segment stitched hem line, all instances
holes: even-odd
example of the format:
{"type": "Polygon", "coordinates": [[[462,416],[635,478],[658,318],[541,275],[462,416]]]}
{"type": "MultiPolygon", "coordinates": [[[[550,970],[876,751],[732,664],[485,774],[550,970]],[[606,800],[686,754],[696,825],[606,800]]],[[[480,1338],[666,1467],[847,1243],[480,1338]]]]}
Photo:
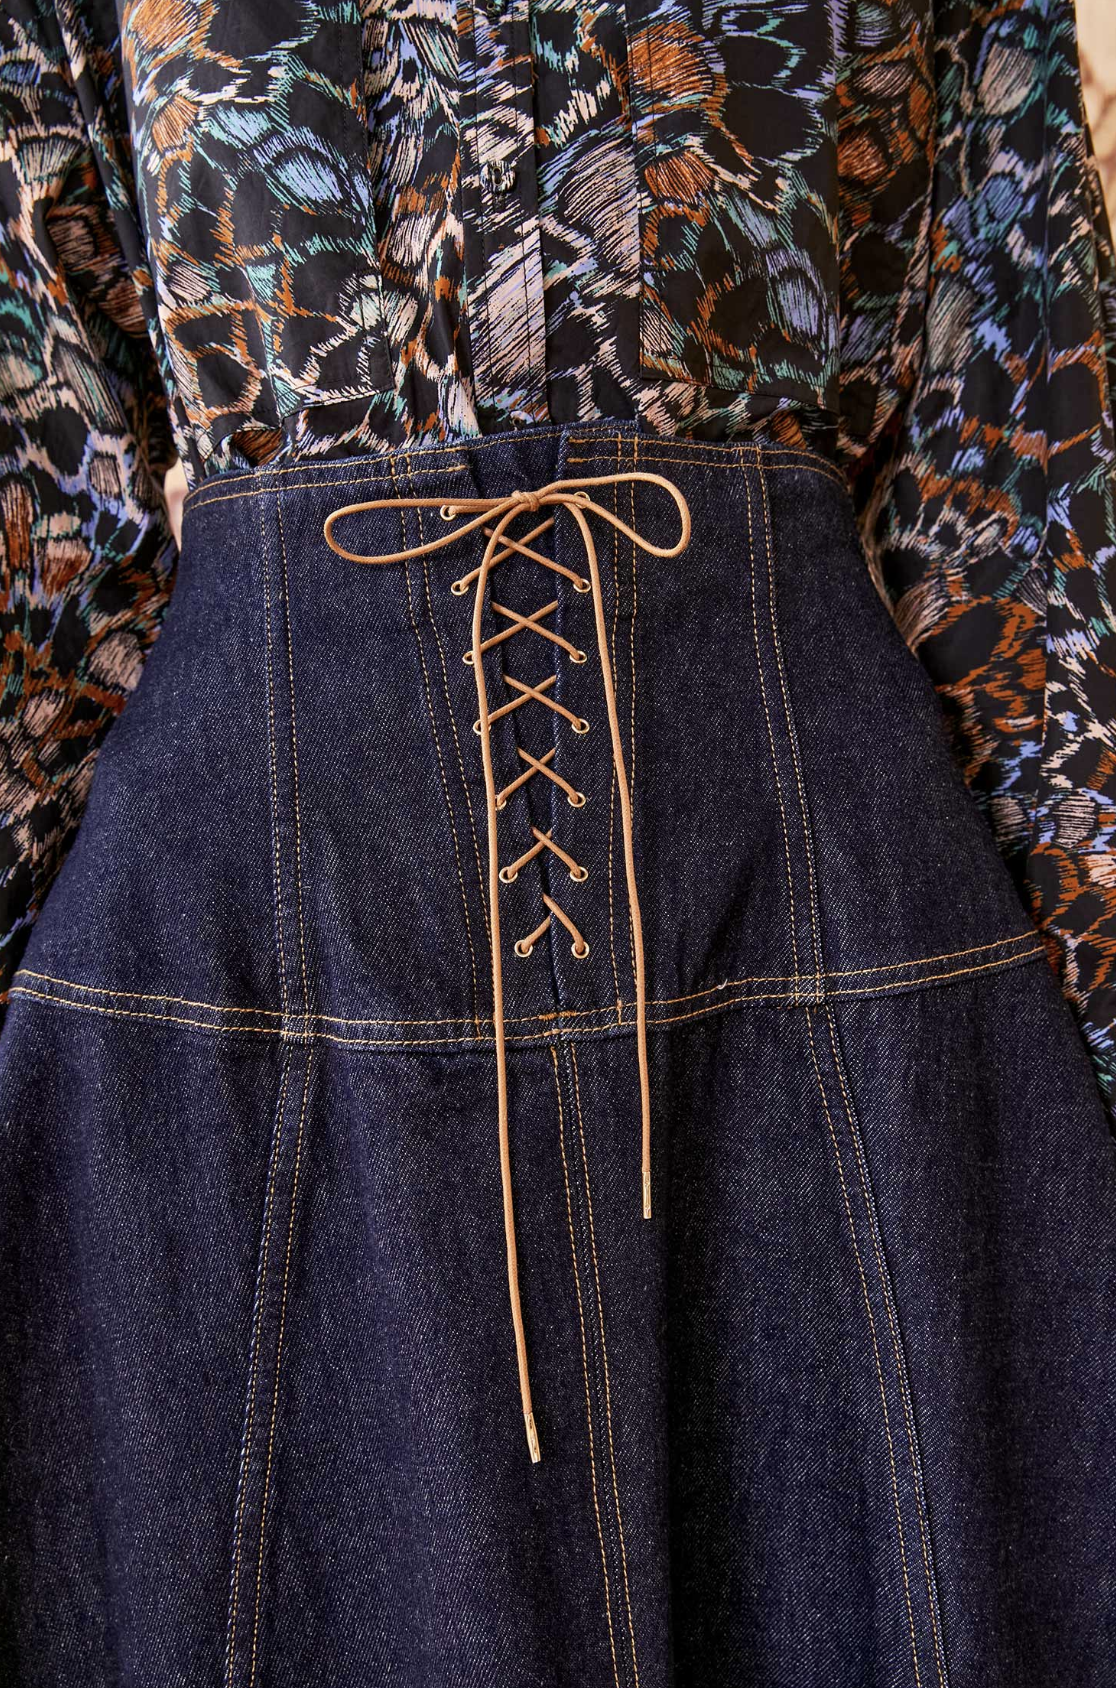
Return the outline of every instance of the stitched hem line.
{"type": "MultiPolygon", "coordinates": [[[[16,975],[9,995],[141,1023],[171,1023],[198,1030],[279,1038],[298,1043],[323,1042],[345,1047],[384,1048],[458,1045],[475,1049],[491,1041],[490,1030],[477,1037],[477,1023],[470,1018],[431,1020],[362,1020],[323,1015],[286,1015],[277,1010],[223,1006],[190,999],[145,994],[83,984],[23,968],[16,975]],[[403,1036],[423,1027],[460,1027],[458,1031],[403,1036]],[[373,1028],[381,1035],[349,1035],[361,1028],[373,1028]]],[[[649,1002],[649,1010],[692,1005],[671,1013],[648,1013],[649,1027],[676,1024],[751,1003],[818,1004],[828,999],[889,994],[1023,964],[1046,954],[1038,933],[1028,933],[938,956],[852,972],[731,980],[690,996],[649,1002]]],[[[508,1024],[540,1024],[544,1029],[509,1032],[509,1042],[518,1044],[635,1029],[634,1002],[625,1002],[618,1018],[616,1004],[588,1010],[559,1010],[508,1024]]],[[[480,1027],[491,1027],[491,1021],[482,1017],[480,1027]]]]}

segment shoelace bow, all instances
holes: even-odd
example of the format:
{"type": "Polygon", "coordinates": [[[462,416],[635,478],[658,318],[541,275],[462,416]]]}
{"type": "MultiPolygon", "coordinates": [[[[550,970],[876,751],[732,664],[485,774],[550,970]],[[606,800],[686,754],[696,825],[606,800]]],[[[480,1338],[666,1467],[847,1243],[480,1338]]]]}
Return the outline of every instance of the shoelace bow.
{"type": "MultiPolygon", "coordinates": [[[[518,747],[525,770],[498,792],[493,768],[491,724],[532,701],[551,709],[582,735],[590,726],[551,695],[558,675],[532,686],[504,674],[513,698],[490,710],[482,659],[489,649],[528,631],[549,641],[577,664],[587,655],[544,623],[558,608],[558,598],[527,615],[491,601],[491,612],[509,624],[485,640],[481,627],[487,584],[493,568],[515,553],[570,581],[575,591],[591,593],[614,767],[620,801],[626,881],[634,956],[637,1054],[640,1086],[642,1211],[645,1219],[651,1215],[651,1145],[644,947],[634,861],[632,810],[611,665],[600,574],[589,514],[610,524],[646,554],[668,559],[679,555],[690,541],[691,517],[684,495],[672,481],[653,472],[630,471],[554,481],[534,490],[518,490],[501,497],[392,497],[347,505],[331,512],[323,526],[325,540],[338,555],[355,563],[375,565],[405,562],[451,546],[481,527],[487,542],[480,565],[451,584],[451,591],[461,596],[474,586],[471,647],[463,659],[474,669],[485,786],[494,1024],[497,1065],[499,1151],[508,1282],[522,1408],[531,1460],[538,1463],[541,1454],[533,1410],[519,1283],[509,1140],[507,1066],[498,885],[512,882],[524,866],[547,849],[563,862],[576,882],[589,874],[550,834],[532,826],[533,844],[505,868],[500,868],[496,818],[510,796],[540,774],[559,786],[575,809],[583,806],[586,798],[553,768],[557,746],[537,757],[518,747]],[[397,510],[439,508],[445,521],[468,517],[450,533],[395,552],[371,555],[348,551],[332,536],[333,525],[343,518],[390,507],[397,510]],[[682,518],[680,539],[672,546],[656,545],[590,496],[589,488],[639,482],[666,490],[682,518]],[[532,548],[532,542],[555,524],[552,513],[519,538],[508,535],[509,526],[520,514],[565,507],[576,521],[584,546],[588,578],[532,548]]],[[[553,898],[543,893],[546,919],[514,945],[518,956],[527,957],[556,917],[572,936],[574,957],[587,957],[590,948],[574,922],[553,898]]]]}

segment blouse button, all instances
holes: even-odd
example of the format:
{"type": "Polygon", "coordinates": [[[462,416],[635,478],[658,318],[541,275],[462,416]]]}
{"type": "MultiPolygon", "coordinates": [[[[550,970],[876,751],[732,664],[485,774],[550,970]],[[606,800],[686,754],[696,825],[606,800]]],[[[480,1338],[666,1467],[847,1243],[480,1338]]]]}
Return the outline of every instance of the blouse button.
{"type": "Polygon", "coordinates": [[[491,193],[501,196],[508,194],[513,188],[516,177],[516,165],[510,160],[497,159],[486,162],[482,169],[482,180],[485,186],[491,193]]]}

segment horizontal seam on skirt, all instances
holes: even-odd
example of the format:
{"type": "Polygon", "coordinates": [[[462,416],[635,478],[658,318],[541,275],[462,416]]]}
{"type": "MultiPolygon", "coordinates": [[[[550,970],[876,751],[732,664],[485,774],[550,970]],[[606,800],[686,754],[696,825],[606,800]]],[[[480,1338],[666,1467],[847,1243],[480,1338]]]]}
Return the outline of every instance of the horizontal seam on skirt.
{"type": "MultiPolygon", "coordinates": [[[[846,980],[901,973],[1020,944],[1040,941],[1034,930],[960,949],[867,968],[784,975],[763,975],[728,978],[717,985],[672,998],[647,1000],[648,1008],[665,1007],[714,996],[743,985],[784,985],[790,988],[783,994],[793,996],[805,986],[817,987],[824,980],[846,980]]],[[[281,1009],[273,1010],[246,1006],[217,1004],[202,1000],[91,985],[27,968],[18,969],[15,979],[28,978],[74,991],[133,1002],[155,1002],[177,1007],[198,1009],[214,1014],[275,1019],[294,1018],[281,1009]]],[[[345,1026],[411,1026],[476,1025],[474,1016],[387,1019],[318,1014],[310,1017],[323,1023],[345,1026]]],[[[519,1024],[604,1015],[637,1007],[630,998],[593,1009],[558,1009],[536,1015],[504,1016],[505,1024],[519,1024]]],[[[490,1017],[480,1017],[483,1024],[492,1024],[490,1017]]]]}
{"type": "MultiPolygon", "coordinates": [[[[609,447],[631,438],[639,438],[641,456],[646,445],[673,454],[681,462],[701,451],[710,452],[710,442],[669,436],[621,434],[583,435],[558,427],[533,429],[520,435],[482,436],[434,446],[415,446],[337,458],[304,458],[298,462],[270,467],[264,464],[255,469],[231,475],[219,475],[201,483],[187,494],[183,510],[235,496],[249,496],[266,489],[260,484],[271,478],[352,465],[349,478],[353,481],[391,478],[388,462],[426,456],[452,459],[433,468],[408,470],[407,475],[445,473],[448,468],[465,468],[465,462],[452,463],[453,454],[478,452],[509,445],[513,438],[524,437],[533,441],[557,438],[568,432],[570,447],[609,447]],[[239,494],[226,494],[204,499],[205,492],[245,481],[254,483],[239,494]],[[358,465],[365,467],[365,474],[358,473],[358,465]]],[[[789,446],[762,447],[745,435],[723,442],[726,451],[738,452],[743,443],[772,467],[811,467],[837,478],[840,485],[847,486],[838,469],[819,454],[789,446]]],[[[304,483],[308,486],[343,486],[346,476],[339,474],[324,481],[304,483]]],[[[568,457],[566,462],[583,462],[589,459],[568,457]]],[[[710,458],[711,463],[722,463],[724,459],[710,458]]],[[[738,467],[738,463],[725,463],[725,467],[738,467]]]]}
{"type": "MultiPolygon", "coordinates": [[[[347,1037],[320,1028],[323,1016],[308,1017],[315,1029],[308,1029],[305,1015],[290,1016],[300,1030],[250,1023],[270,1011],[212,1008],[210,1013],[225,1017],[217,1022],[189,1019],[184,1016],[71,999],[57,992],[37,990],[16,982],[8,995],[109,1017],[162,1024],[174,1024],[218,1034],[238,1034],[285,1039],[302,1044],[321,1042],[352,1048],[391,1048],[453,1046],[472,1049],[489,1045],[492,1038],[461,1035],[402,1038],[347,1037]]],[[[1045,954],[1041,939],[1031,948],[958,969],[892,980],[867,987],[830,989],[818,1001],[850,996],[870,1001],[872,997],[1022,964],[1045,954]]],[[[680,1014],[648,1017],[648,1027],[678,1024],[744,1004],[758,1002],[782,1002],[794,1007],[809,1006],[796,991],[746,992],[727,996],[718,988],[718,1000],[680,1014]]],[[[635,1020],[609,1018],[599,1025],[571,1027],[551,1021],[543,1031],[510,1033],[509,1043],[517,1044],[578,1036],[601,1035],[635,1027],[635,1020]]],[[[130,1002],[150,1000],[172,1002],[176,999],[131,997],[124,993],[96,992],[96,987],[74,987],[130,1002]]],[[[575,1012],[614,1016],[615,1007],[575,1012]]],[[[377,1022],[334,1020],[330,1023],[359,1025],[377,1022]]],[[[474,1025],[472,1021],[454,1021],[445,1023],[474,1025]]],[[[402,1025],[408,1022],[381,1022],[402,1025]]]]}

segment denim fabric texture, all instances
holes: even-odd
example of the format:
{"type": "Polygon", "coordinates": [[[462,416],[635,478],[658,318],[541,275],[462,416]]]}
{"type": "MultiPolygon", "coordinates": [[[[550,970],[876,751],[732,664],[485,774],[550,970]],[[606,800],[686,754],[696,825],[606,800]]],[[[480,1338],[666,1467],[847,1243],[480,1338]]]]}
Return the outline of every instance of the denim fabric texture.
{"type": "MultiPolygon", "coordinates": [[[[989,831],[954,765],[935,691],[871,585],[847,492],[825,459],[774,443],[666,440],[608,422],[217,476],[188,499],[180,573],[163,633],[99,759],[85,819],[17,972],[0,1048],[0,1680],[32,1688],[965,1688],[1108,1688],[1116,1678],[1116,1154],[1084,1045],[989,831]],[[531,698],[491,728],[499,784],[545,754],[586,803],[539,775],[510,795],[497,820],[502,863],[547,830],[588,876],[545,849],[500,888],[514,1215],[542,1462],[530,1463],[519,1410],[501,1214],[485,812],[468,594],[450,590],[480,562],[479,534],[400,564],[360,566],[328,548],[322,524],[337,507],[378,498],[503,496],[559,480],[642,472],[667,476],[689,503],[694,537],[680,558],[646,557],[606,522],[593,527],[627,770],[648,977],[654,1216],[642,1219],[634,970],[618,801],[589,596],[517,552],[492,571],[482,617],[486,638],[558,600],[545,625],[587,660],[522,627],[484,656],[492,704],[511,700],[505,676],[543,687],[590,731],[531,698]],[[580,960],[558,919],[522,958],[512,946],[545,915],[544,892],[574,920],[590,949],[580,960]]],[[[438,509],[346,516],[337,534],[353,550],[390,554],[449,532],[438,509]]],[[[642,536],[670,546],[679,515],[660,487],[615,480],[594,493],[642,536]]],[[[576,574],[585,554],[572,513],[559,509],[542,548],[576,574]]]]}

